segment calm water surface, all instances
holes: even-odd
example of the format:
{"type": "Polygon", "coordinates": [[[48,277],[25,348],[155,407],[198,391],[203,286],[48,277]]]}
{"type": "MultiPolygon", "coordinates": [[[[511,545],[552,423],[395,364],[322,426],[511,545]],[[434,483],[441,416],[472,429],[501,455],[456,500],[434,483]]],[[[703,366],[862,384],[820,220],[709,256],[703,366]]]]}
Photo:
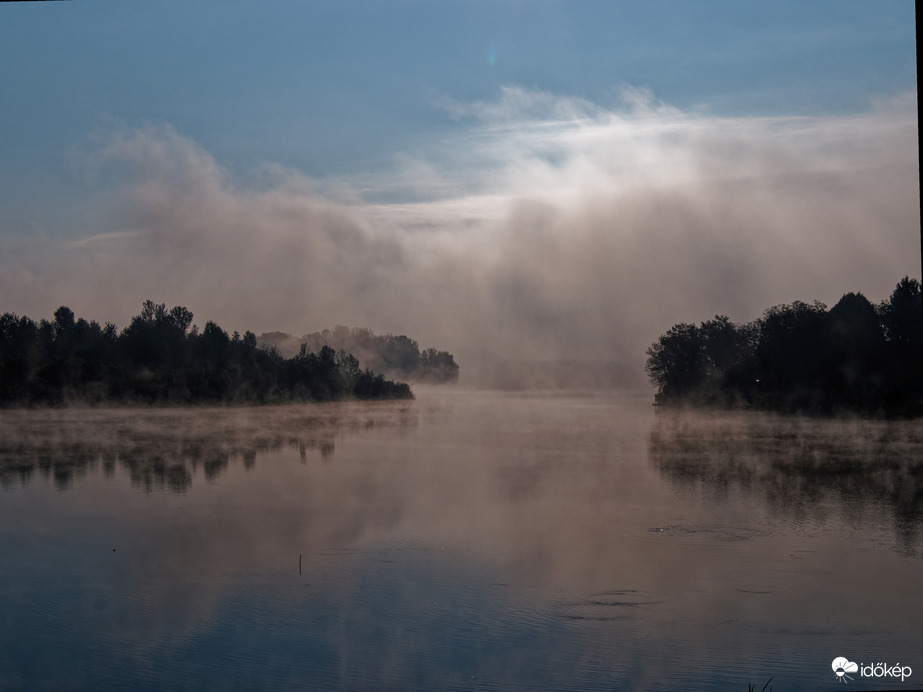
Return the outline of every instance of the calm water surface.
{"type": "Polygon", "coordinates": [[[758,414],[656,413],[647,397],[515,394],[420,388],[415,402],[360,403],[251,409],[40,411],[0,411],[0,690],[614,690],[742,690],[773,677],[774,690],[923,689],[923,427],[919,422],[819,421],[758,414]],[[908,680],[854,678],[842,689],[830,665],[840,655],[858,663],[900,663],[914,669],[908,680]]]}

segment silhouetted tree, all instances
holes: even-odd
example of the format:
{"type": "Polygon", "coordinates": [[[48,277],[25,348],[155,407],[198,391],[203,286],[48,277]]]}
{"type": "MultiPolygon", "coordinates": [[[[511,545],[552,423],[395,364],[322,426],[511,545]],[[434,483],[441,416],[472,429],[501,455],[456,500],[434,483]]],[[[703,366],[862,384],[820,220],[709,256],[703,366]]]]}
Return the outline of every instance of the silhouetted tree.
{"type": "Polygon", "coordinates": [[[434,383],[447,383],[457,381],[459,374],[459,367],[455,362],[452,354],[444,351],[439,351],[434,348],[429,348],[420,353],[417,371],[421,380],[434,383]]]}
{"type": "Polygon", "coordinates": [[[358,359],[345,351],[336,352],[327,345],[315,353],[303,348],[299,355],[286,361],[277,352],[260,348],[256,337],[251,331],[230,336],[214,322],[208,321],[201,333],[192,324],[193,314],[183,306],[167,310],[165,305],[148,300],[120,334],[112,323],[102,328],[98,323],[76,318],[71,310],[63,306],[55,311],[53,320],[37,323],[10,313],[0,316],[0,405],[60,404],[75,400],[90,403],[114,401],[166,404],[203,402],[260,403],[307,399],[328,400],[346,397],[385,398],[412,398],[409,387],[360,369],[358,359]]]}
{"type": "Polygon", "coordinates": [[[890,408],[908,407],[912,409],[923,406],[923,317],[923,299],[920,282],[905,276],[896,286],[889,299],[878,306],[887,341],[886,349],[887,359],[885,370],[885,396],[890,408]]]}
{"type": "Polygon", "coordinates": [[[846,293],[828,313],[828,342],[823,364],[825,393],[832,399],[845,402],[851,407],[861,407],[863,402],[879,401],[884,380],[883,369],[885,365],[885,337],[881,322],[874,306],[860,293],[846,293]]]}
{"type": "Polygon", "coordinates": [[[705,339],[699,328],[692,324],[682,323],[673,327],[647,350],[648,360],[645,370],[653,382],[659,386],[658,400],[666,401],[687,398],[698,392],[706,382],[708,373],[708,363],[705,348],[705,339]]]}
{"type": "Polygon", "coordinates": [[[923,301],[919,282],[906,276],[897,286],[889,299],[876,308],[861,293],[847,293],[829,312],[822,303],[808,304],[800,301],[767,309],[759,320],[743,326],[735,325],[721,315],[698,326],[684,323],[674,326],[647,350],[646,372],[657,387],[657,403],[685,402],[715,405],[743,405],[790,411],[827,412],[850,410],[868,414],[917,415],[923,412],[923,301]]]}
{"type": "MultiPolygon", "coordinates": [[[[361,366],[422,382],[447,383],[457,381],[459,369],[451,353],[430,348],[421,352],[416,341],[404,335],[377,335],[367,328],[349,328],[338,325],[333,329],[304,335],[299,342],[310,350],[318,353],[323,346],[329,346],[337,351],[344,350],[356,356],[361,366]]],[[[278,332],[262,334],[259,340],[264,346],[282,349],[289,348],[299,341],[288,335],[278,332]]]]}
{"type": "Polygon", "coordinates": [[[879,308],[888,341],[899,349],[908,349],[919,348],[923,343],[923,309],[921,305],[923,298],[920,281],[909,277],[904,277],[896,286],[888,301],[883,302],[879,308]]]}
{"type": "Polygon", "coordinates": [[[760,322],[760,338],[757,348],[757,358],[761,396],[774,407],[811,408],[817,405],[816,397],[822,383],[821,367],[823,355],[823,346],[826,342],[826,306],[819,302],[809,305],[799,300],[789,305],[779,305],[766,310],[760,322]]]}

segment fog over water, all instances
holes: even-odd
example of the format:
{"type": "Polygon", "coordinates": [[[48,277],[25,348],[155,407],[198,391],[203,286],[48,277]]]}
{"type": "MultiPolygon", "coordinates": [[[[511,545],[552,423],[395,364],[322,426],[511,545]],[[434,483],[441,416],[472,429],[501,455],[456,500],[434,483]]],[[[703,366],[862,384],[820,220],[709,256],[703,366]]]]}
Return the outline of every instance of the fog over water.
{"type": "Polygon", "coordinates": [[[79,689],[264,689],[288,685],[303,689],[739,689],[774,676],[778,690],[831,689],[837,684],[829,663],[837,655],[923,667],[919,625],[923,531],[919,480],[923,462],[923,438],[913,421],[821,421],[758,413],[656,412],[645,397],[610,394],[517,394],[422,386],[415,401],[201,409],[6,411],[0,419],[0,546],[7,557],[0,568],[0,643],[8,658],[0,670],[0,688],[68,687],[79,689]]]}
{"type": "Polygon", "coordinates": [[[921,277],[920,148],[914,7],[905,0],[749,3],[566,1],[274,3],[0,2],[0,312],[33,318],[0,323],[0,691],[187,692],[453,690],[457,692],[643,692],[775,690],[923,690],[923,440],[918,282],[921,277]],[[907,666],[909,680],[842,678],[839,657],[850,663],[907,666]]]}
{"type": "Polygon", "coordinates": [[[884,98],[851,115],[729,117],[671,107],[648,92],[627,88],[607,106],[511,85],[490,102],[444,102],[441,106],[464,125],[459,134],[396,154],[389,168],[354,177],[318,180],[268,162],[249,170],[230,170],[194,141],[166,125],[106,126],[72,152],[71,164],[100,206],[94,225],[65,235],[3,236],[0,278],[5,310],[46,318],[62,302],[85,317],[124,326],[146,298],[192,309],[200,325],[210,318],[229,330],[308,332],[342,324],[407,335],[455,354],[465,375],[476,381],[495,358],[615,361],[640,375],[645,348],[671,325],[724,313],[739,323],[757,318],[765,307],[798,299],[834,302],[846,291],[862,291],[874,302],[884,299],[901,276],[919,274],[919,214],[916,98],[911,92],[884,98]]]}

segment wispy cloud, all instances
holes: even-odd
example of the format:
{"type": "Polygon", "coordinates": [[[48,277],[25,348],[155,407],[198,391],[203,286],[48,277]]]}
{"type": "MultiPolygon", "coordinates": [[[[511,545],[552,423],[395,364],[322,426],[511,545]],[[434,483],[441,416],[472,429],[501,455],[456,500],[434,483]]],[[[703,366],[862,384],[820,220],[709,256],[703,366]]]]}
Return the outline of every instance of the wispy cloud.
{"type": "Polygon", "coordinates": [[[77,248],[98,247],[102,245],[112,246],[116,246],[123,241],[136,238],[142,231],[120,231],[122,232],[104,233],[80,238],[66,243],[66,248],[77,248]]]}

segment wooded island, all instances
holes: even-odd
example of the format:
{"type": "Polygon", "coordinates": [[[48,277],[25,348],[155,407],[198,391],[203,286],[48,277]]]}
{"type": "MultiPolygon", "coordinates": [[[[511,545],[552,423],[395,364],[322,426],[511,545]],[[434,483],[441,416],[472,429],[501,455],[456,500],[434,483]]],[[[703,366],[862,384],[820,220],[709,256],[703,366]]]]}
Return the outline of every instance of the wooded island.
{"type": "Polygon", "coordinates": [[[114,403],[164,405],[208,403],[261,404],[311,400],[413,398],[410,386],[361,367],[356,356],[324,346],[315,353],[303,347],[295,357],[285,358],[272,348],[260,348],[253,332],[229,334],[209,320],[201,331],[192,325],[193,315],[185,306],[168,309],[149,300],[121,333],[111,322],[103,326],[76,316],[68,307],[59,307],[51,321],[36,321],[10,313],[0,315],[0,406],[19,406],[114,403]]]}

